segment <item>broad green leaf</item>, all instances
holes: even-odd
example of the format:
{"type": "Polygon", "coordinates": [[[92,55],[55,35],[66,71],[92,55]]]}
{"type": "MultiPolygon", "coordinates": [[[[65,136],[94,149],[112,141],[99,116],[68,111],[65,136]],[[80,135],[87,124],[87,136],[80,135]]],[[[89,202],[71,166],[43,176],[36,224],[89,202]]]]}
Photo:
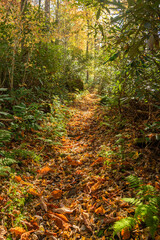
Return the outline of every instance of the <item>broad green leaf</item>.
{"type": "Polygon", "coordinates": [[[96,19],[98,20],[100,16],[101,9],[99,8],[96,15],[96,19]]]}
{"type": "Polygon", "coordinates": [[[119,50],[118,52],[113,55],[105,62],[103,64],[107,63],[109,61],[113,61],[119,56],[120,52],[119,50]]]}

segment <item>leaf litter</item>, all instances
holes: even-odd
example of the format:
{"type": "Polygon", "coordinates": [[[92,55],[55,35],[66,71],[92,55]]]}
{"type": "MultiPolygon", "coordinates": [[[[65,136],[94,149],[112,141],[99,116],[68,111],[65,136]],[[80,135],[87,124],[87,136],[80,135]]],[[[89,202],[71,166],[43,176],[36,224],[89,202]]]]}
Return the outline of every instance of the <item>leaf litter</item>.
{"type": "MultiPolygon", "coordinates": [[[[32,165],[34,172],[32,176],[26,171],[21,176],[15,175],[12,181],[15,182],[15,186],[10,187],[10,183],[5,182],[7,190],[3,190],[0,199],[1,208],[0,239],[4,239],[11,234],[11,239],[33,240],[38,239],[80,239],[84,240],[105,239],[114,239],[112,225],[117,221],[135,212],[133,207],[120,199],[126,197],[132,197],[133,193],[125,180],[126,176],[135,173],[142,178],[151,184],[155,184],[156,189],[160,189],[160,180],[154,169],[154,160],[152,167],[147,158],[144,167],[140,160],[139,156],[140,149],[134,149],[132,138],[135,134],[135,129],[127,128],[122,131],[117,129],[116,125],[111,129],[106,124],[101,124],[107,114],[114,123],[114,116],[113,112],[107,113],[97,103],[98,101],[94,94],[89,94],[82,99],[73,103],[69,110],[74,113],[67,126],[67,135],[61,137],[61,144],[48,149],[39,145],[38,142],[35,147],[33,143],[29,142],[32,149],[37,148],[44,149],[44,161],[40,164],[32,165]],[[126,151],[115,144],[117,140],[116,135],[124,133],[127,140],[125,147],[126,151]],[[13,200],[11,196],[15,190],[19,189],[19,193],[14,197],[18,198],[20,209],[10,209],[10,205],[13,200]],[[16,210],[19,215],[23,214],[26,220],[20,219],[17,224],[13,224],[16,214],[16,210]],[[21,198],[28,198],[24,206],[21,202],[21,198]],[[131,159],[128,159],[128,152],[133,152],[131,159]],[[146,172],[149,168],[150,175],[146,172]]],[[[143,228],[137,228],[134,233],[125,228],[121,233],[117,234],[117,239],[148,239],[143,228]],[[137,234],[144,235],[144,237],[136,238],[137,234]]]]}

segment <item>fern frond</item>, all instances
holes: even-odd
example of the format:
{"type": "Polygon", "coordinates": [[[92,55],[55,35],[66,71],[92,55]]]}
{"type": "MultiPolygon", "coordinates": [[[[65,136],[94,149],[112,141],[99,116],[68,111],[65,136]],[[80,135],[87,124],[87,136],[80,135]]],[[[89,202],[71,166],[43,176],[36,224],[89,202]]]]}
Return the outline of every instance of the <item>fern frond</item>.
{"type": "Polygon", "coordinates": [[[159,224],[159,220],[158,216],[152,215],[154,216],[148,216],[145,221],[145,222],[147,226],[148,228],[149,226],[151,236],[154,238],[155,233],[159,224]]]}
{"type": "Polygon", "coordinates": [[[115,237],[115,233],[116,235],[117,233],[122,231],[122,229],[126,228],[131,229],[136,224],[136,220],[135,219],[131,217],[126,217],[128,218],[124,218],[118,221],[113,225],[114,233],[113,233],[115,237]]]}
{"type": "Polygon", "coordinates": [[[0,142],[6,142],[10,141],[11,137],[11,132],[10,132],[6,130],[0,130],[0,142]]]}
{"type": "Polygon", "coordinates": [[[122,200],[131,204],[137,205],[140,204],[140,200],[139,199],[131,198],[122,198],[122,200]]]}
{"type": "Polygon", "coordinates": [[[131,175],[126,178],[128,182],[129,182],[131,187],[134,188],[139,188],[142,183],[140,179],[136,176],[135,175],[131,175]]]}
{"type": "Polygon", "coordinates": [[[7,166],[0,166],[0,176],[6,176],[9,175],[7,174],[11,172],[11,168],[7,166]]]}
{"type": "Polygon", "coordinates": [[[0,164],[4,166],[9,166],[17,162],[17,161],[11,158],[0,158],[0,164]]]}

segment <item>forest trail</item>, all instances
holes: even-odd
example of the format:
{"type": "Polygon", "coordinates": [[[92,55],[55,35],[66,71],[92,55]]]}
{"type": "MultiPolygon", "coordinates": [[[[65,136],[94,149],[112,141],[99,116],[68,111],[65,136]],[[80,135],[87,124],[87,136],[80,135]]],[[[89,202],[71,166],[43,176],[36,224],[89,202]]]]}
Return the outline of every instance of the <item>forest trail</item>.
{"type": "Polygon", "coordinates": [[[29,213],[34,217],[34,221],[41,225],[42,231],[36,231],[31,235],[31,239],[36,236],[40,239],[105,239],[103,235],[110,236],[111,232],[102,228],[107,224],[113,223],[118,219],[117,216],[113,216],[115,207],[111,207],[112,198],[120,191],[116,188],[112,187],[114,183],[112,179],[113,175],[106,172],[106,167],[104,167],[104,158],[99,156],[99,147],[105,139],[103,137],[103,132],[99,131],[97,123],[98,119],[95,114],[97,110],[98,102],[97,96],[93,94],[89,94],[78,101],[76,101],[70,110],[73,114],[68,124],[67,131],[67,136],[62,137],[61,141],[62,145],[56,147],[55,157],[46,162],[44,166],[38,171],[39,173],[34,181],[34,187],[36,191],[32,190],[29,192],[36,197],[34,202],[27,206],[29,213]],[[110,200],[106,198],[106,194],[109,194],[110,200]]]}
{"type": "MultiPolygon", "coordinates": [[[[114,119],[115,115],[106,110],[99,105],[99,100],[95,94],[90,93],[80,98],[75,100],[69,108],[71,115],[67,125],[67,131],[66,135],[62,136],[58,145],[48,147],[35,140],[33,135],[29,137],[30,143],[26,146],[35,151],[41,151],[43,158],[38,162],[28,159],[24,159],[22,167],[17,168],[17,173],[13,175],[10,181],[6,181],[2,187],[3,194],[0,199],[3,210],[0,214],[0,218],[3,215],[2,222],[7,222],[9,231],[13,237],[8,239],[35,240],[39,239],[48,240],[52,239],[57,240],[88,240],[137,239],[134,237],[141,235],[141,230],[137,229],[133,234],[127,230],[121,232],[118,238],[113,238],[113,224],[123,218],[134,213],[134,208],[126,202],[122,201],[122,198],[133,196],[133,192],[126,181],[126,177],[134,174],[144,177],[159,189],[159,179],[155,182],[153,176],[158,179],[156,174],[158,163],[154,161],[151,163],[150,159],[145,159],[145,168],[143,160],[138,161],[139,155],[137,150],[131,146],[132,142],[131,131],[134,135],[133,129],[127,128],[122,130],[128,138],[126,141],[125,152],[122,152],[119,143],[116,143],[121,131],[115,124],[114,119]],[[112,125],[105,121],[107,117],[112,125]],[[17,228],[12,222],[17,222],[17,228]],[[19,170],[24,174],[18,175],[19,170]]],[[[6,234],[6,229],[2,227],[3,233],[6,234]]],[[[146,232],[142,239],[147,239],[146,232]]]]}

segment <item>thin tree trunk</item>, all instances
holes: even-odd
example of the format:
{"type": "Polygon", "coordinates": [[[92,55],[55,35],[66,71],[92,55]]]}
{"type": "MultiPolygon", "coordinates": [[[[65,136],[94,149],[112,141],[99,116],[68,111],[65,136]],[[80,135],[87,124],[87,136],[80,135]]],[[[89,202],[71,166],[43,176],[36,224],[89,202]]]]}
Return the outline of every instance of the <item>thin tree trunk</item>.
{"type": "Polygon", "coordinates": [[[50,0],[45,0],[45,14],[47,22],[48,24],[50,21],[50,0]]]}
{"type": "Polygon", "coordinates": [[[58,44],[59,42],[59,31],[60,33],[59,24],[59,12],[60,4],[59,0],[57,0],[56,3],[56,17],[57,31],[57,37],[55,41],[55,44],[58,44]]]}
{"type": "Polygon", "coordinates": [[[39,0],[39,11],[41,7],[41,0],[39,0]]]}
{"type": "MultiPolygon", "coordinates": [[[[86,49],[86,58],[88,62],[89,50],[89,21],[87,18],[87,36],[86,49]]],[[[89,78],[89,72],[87,67],[86,77],[86,81],[88,84],[89,78]]],[[[88,17],[88,14],[86,14],[86,17],[88,17]]]]}

